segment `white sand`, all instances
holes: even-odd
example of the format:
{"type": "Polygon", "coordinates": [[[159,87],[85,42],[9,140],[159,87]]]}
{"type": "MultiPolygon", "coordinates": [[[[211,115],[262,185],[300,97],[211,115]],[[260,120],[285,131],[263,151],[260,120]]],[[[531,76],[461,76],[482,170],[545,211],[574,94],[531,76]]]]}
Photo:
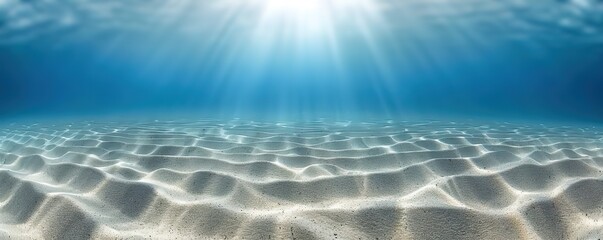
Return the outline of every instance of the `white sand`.
{"type": "Polygon", "coordinates": [[[224,124],[212,121],[194,122],[112,123],[80,123],[52,125],[13,125],[0,128],[0,238],[25,239],[32,238],[65,239],[128,237],[162,239],[226,239],[377,239],[450,239],[467,238],[490,239],[595,239],[603,236],[603,133],[597,128],[546,127],[505,124],[485,125],[435,122],[270,124],[235,122],[224,124]]]}

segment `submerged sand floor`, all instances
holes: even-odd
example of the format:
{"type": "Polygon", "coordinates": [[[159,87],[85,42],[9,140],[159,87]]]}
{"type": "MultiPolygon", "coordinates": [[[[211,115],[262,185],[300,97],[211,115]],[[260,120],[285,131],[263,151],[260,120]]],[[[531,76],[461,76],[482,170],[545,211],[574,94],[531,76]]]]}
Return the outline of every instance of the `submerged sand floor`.
{"type": "Polygon", "coordinates": [[[554,127],[500,123],[485,124],[438,122],[304,123],[273,123],[196,121],[192,122],[102,122],[94,123],[7,125],[0,128],[0,238],[19,238],[78,239],[84,238],[223,239],[444,239],[467,238],[494,239],[595,239],[603,236],[603,134],[600,128],[554,127]]]}

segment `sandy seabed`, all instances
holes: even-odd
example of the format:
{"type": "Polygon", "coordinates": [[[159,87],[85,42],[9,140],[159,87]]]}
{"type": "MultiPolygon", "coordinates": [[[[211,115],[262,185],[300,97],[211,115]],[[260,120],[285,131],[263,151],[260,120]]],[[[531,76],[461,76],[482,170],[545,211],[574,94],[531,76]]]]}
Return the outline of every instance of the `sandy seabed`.
{"type": "Polygon", "coordinates": [[[603,236],[603,131],[599,128],[500,123],[487,124],[443,122],[351,122],[270,123],[235,121],[88,122],[3,125],[0,129],[0,239],[84,239],[88,238],[175,239],[464,239],[596,239],[603,236]]]}

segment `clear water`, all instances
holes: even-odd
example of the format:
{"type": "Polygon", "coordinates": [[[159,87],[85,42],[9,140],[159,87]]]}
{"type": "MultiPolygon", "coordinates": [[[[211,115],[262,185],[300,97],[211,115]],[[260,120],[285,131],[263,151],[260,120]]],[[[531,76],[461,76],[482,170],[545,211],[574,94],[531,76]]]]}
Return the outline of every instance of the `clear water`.
{"type": "Polygon", "coordinates": [[[0,239],[600,239],[603,234],[603,66],[603,0],[0,0],[0,239]]]}
{"type": "Polygon", "coordinates": [[[321,118],[346,119],[451,116],[465,118],[475,118],[589,121],[603,121],[603,2],[595,0],[480,1],[476,0],[445,1],[429,0],[234,0],[107,1],[0,0],[0,113],[4,119],[19,116],[41,116],[147,114],[151,112],[168,117],[177,112],[232,119],[236,117],[302,120],[321,118]]]}

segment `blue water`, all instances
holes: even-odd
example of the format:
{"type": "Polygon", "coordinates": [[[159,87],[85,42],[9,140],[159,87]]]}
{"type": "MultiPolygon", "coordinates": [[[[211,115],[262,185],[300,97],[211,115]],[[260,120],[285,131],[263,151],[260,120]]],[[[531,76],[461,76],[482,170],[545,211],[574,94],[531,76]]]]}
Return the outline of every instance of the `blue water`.
{"type": "Polygon", "coordinates": [[[6,118],[20,116],[108,114],[115,115],[144,112],[191,113],[231,118],[244,117],[307,119],[326,117],[346,119],[371,117],[392,118],[411,116],[440,116],[592,121],[603,121],[603,2],[596,0],[479,1],[475,0],[445,1],[393,0],[182,0],[82,1],[0,0],[0,116],[6,118]]]}

